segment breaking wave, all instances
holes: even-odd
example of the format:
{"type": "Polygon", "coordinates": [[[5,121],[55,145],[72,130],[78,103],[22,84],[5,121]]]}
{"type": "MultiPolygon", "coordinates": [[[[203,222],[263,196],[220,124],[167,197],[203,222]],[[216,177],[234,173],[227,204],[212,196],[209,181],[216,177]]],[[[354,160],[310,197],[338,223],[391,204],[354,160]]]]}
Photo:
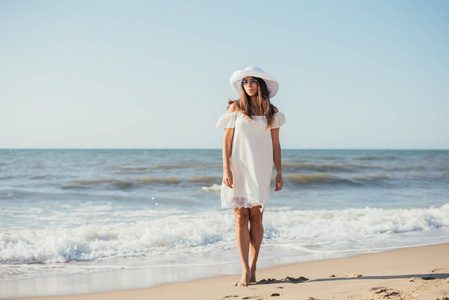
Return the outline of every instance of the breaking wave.
{"type": "MultiPolygon", "coordinates": [[[[99,224],[95,223],[72,227],[51,227],[39,229],[12,230],[0,232],[0,264],[52,263],[133,257],[142,257],[158,254],[176,253],[181,254],[208,252],[219,252],[223,249],[231,249],[235,246],[234,227],[234,218],[232,214],[214,211],[208,211],[194,214],[183,213],[174,215],[170,214],[129,223],[124,222],[109,224],[99,224]]],[[[449,230],[449,203],[441,207],[398,209],[379,209],[375,208],[330,210],[275,210],[267,212],[264,217],[265,231],[264,245],[284,244],[293,247],[298,246],[315,250],[318,244],[324,252],[337,246],[342,250],[352,249],[356,241],[366,247],[374,240],[377,247],[392,238],[397,244],[398,234],[403,234],[449,230]]],[[[415,244],[421,244],[422,236],[415,239],[415,244]]],[[[408,241],[413,240],[409,235],[408,241]]]]}

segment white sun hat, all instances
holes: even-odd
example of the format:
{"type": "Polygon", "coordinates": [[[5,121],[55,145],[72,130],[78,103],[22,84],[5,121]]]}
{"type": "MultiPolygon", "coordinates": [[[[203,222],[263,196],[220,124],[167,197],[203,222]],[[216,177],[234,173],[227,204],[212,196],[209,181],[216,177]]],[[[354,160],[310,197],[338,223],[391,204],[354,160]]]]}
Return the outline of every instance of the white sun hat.
{"type": "Polygon", "coordinates": [[[269,75],[265,74],[263,70],[257,67],[252,66],[248,66],[243,70],[238,70],[233,73],[229,81],[232,88],[239,96],[241,92],[241,81],[246,77],[256,77],[260,78],[264,80],[267,86],[269,93],[270,98],[272,98],[278,93],[279,85],[277,81],[269,75]]]}

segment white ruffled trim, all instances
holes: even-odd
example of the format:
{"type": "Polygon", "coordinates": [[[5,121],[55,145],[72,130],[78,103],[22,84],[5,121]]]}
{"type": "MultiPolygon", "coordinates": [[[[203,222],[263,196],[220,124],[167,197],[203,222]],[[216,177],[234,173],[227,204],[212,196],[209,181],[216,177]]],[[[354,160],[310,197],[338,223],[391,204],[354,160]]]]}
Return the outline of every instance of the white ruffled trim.
{"type": "MultiPolygon", "coordinates": [[[[237,115],[240,112],[236,111],[234,112],[225,114],[220,117],[216,125],[216,128],[235,128],[235,123],[237,115]]],[[[274,114],[274,120],[272,125],[271,128],[279,128],[284,124],[286,123],[285,113],[278,112],[274,114]]]]}
{"type": "Polygon", "coordinates": [[[233,128],[235,127],[235,123],[236,117],[237,112],[233,112],[231,113],[227,113],[221,116],[218,121],[216,125],[216,128],[233,128]]]}
{"type": "Polygon", "coordinates": [[[229,202],[228,200],[225,207],[230,208],[240,208],[238,209],[245,208],[252,208],[257,206],[261,206],[260,211],[263,212],[266,204],[260,201],[253,202],[249,202],[248,198],[243,196],[238,196],[240,197],[233,197],[229,202]]]}
{"type": "Polygon", "coordinates": [[[273,123],[271,127],[272,129],[275,128],[279,128],[284,124],[286,123],[285,115],[283,113],[279,112],[278,112],[274,114],[274,119],[273,123]]]}
{"type": "Polygon", "coordinates": [[[260,211],[263,212],[266,205],[267,200],[263,200],[251,199],[245,196],[233,196],[232,193],[232,189],[223,184],[221,190],[221,203],[223,208],[250,208],[258,206],[262,206],[261,207],[260,211]]]}

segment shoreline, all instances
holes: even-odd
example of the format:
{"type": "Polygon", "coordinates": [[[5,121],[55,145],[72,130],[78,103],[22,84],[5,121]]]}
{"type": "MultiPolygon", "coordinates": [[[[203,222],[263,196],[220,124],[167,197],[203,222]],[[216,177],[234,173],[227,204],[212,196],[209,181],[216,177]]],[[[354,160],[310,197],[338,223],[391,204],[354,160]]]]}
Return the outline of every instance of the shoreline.
{"type": "MultiPolygon", "coordinates": [[[[238,281],[241,275],[226,275],[192,281],[168,283],[148,288],[61,296],[6,298],[1,299],[43,299],[47,300],[60,299],[70,300],[93,299],[171,299],[179,298],[186,299],[245,299],[292,299],[346,299],[350,298],[359,299],[435,299],[449,296],[449,243],[405,248],[375,253],[357,255],[344,258],[329,259],[284,265],[277,267],[260,270],[257,274],[259,282],[245,287],[236,287],[232,284],[238,281]]],[[[103,276],[106,281],[108,276],[103,276]]]]}

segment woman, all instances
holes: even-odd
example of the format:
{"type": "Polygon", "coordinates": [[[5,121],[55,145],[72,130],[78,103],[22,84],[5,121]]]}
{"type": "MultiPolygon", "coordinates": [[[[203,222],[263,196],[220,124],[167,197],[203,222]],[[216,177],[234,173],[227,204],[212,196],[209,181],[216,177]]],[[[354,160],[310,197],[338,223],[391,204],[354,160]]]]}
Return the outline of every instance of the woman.
{"type": "Polygon", "coordinates": [[[221,190],[221,202],[223,207],[230,207],[234,209],[236,221],[236,238],[242,263],[243,273],[241,279],[236,285],[241,286],[247,286],[249,282],[256,282],[256,266],[264,231],[262,223],[263,212],[270,193],[270,184],[272,175],[273,161],[277,172],[275,181],[276,185],[275,191],[281,190],[283,186],[281,163],[281,151],[279,139],[279,129],[285,122],[285,116],[275,107],[270,103],[270,99],[276,95],[279,87],[277,81],[263,72],[259,67],[248,67],[243,70],[235,71],[230,79],[231,86],[241,97],[236,101],[229,101],[228,111],[220,118],[217,124],[217,128],[225,128],[223,144],[223,182],[221,190]],[[249,261],[249,249],[251,254],[249,261]]]}

